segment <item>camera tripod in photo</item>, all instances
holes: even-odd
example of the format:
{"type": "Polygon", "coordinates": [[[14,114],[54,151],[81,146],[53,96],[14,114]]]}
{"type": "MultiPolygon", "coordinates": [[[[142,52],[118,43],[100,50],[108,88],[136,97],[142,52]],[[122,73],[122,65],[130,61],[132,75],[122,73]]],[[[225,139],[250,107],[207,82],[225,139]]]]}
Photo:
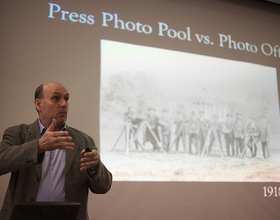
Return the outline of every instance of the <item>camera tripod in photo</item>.
{"type": "Polygon", "coordinates": [[[111,151],[115,151],[114,150],[122,136],[124,135],[125,141],[125,151],[128,155],[131,147],[131,142],[135,144],[136,148],[137,151],[138,149],[138,145],[144,152],[144,149],[142,145],[138,139],[139,135],[139,134],[141,131],[141,126],[134,125],[133,123],[129,122],[123,126],[123,127],[118,138],[113,147],[111,151]]]}
{"type": "Polygon", "coordinates": [[[212,150],[212,146],[216,146],[217,145],[219,146],[219,150],[222,158],[223,156],[224,158],[222,147],[220,133],[219,134],[220,130],[219,128],[220,126],[218,122],[219,121],[217,121],[213,123],[208,131],[206,138],[201,155],[203,157],[206,152],[206,155],[209,155],[212,150]]]}
{"type": "Polygon", "coordinates": [[[251,135],[247,135],[245,138],[245,144],[243,150],[241,154],[241,158],[245,158],[244,157],[246,153],[247,148],[247,146],[250,150],[253,158],[255,153],[256,155],[258,144],[258,143],[255,138],[253,134],[249,134],[251,135]]]}
{"type": "Polygon", "coordinates": [[[248,125],[246,130],[245,141],[245,145],[242,153],[241,155],[242,159],[245,155],[247,147],[251,150],[252,158],[256,157],[258,148],[263,150],[263,156],[266,160],[266,158],[269,154],[268,149],[268,147],[266,143],[260,143],[263,142],[268,142],[268,134],[266,133],[267,134],[263,133],[266,132],[264,128],[264,124],[262,119],[266,119],[265,118],[261,116],[261,120],[260,125],[257,125],[256,120],[254,116],[250,116],[250,121],[248,125]],[[261,137],[261,141],[260,139],[261,137]]]}
{"type": "MultiPolygon", "coordinates": [[[[153,128],[152,127],[147,121],[143,121],[142,124],[145,128],[145,138],[144,143],[149,142],[153,145],[153,149],[154,151],[158,151],[162,150],[165,154],[166,150],[163,148],[162,143],[160,140],[160,136],[157,127],[153,128]]],[[[145,148],[145,143],[143,147],[145,148]]]]}
{"type": "Polygon", "coordinates": [[[243,150],[241,154],[241,158],[245,158],[243,157],[245,156],[247,147],[250,149],[252,156],[252,157],[256,157],[257,155],[258,148],[262,150],[263,155],[264,159],[268,159],[270,155],[268,142],[264,142],[258,141],[258,137],[257,139],[253,134],[251,134],[246,138],[245,143],[246,143],[243,150]]]}

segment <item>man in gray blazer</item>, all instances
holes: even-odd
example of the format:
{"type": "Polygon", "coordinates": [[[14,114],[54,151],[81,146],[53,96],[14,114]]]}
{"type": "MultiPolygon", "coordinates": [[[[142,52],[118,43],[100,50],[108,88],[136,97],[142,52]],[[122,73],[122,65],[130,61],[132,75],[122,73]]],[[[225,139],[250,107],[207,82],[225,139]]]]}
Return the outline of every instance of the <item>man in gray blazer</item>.
{"type": "Polygon", "coordinates": [[[23,124],[12,127],[5,130],[2,141],[0,145],[0,175],[11,172],[10,180],[0,215],[0,220],[7,220],[10,218],[14,202],[33,202],[37,201],[70,202],[78,202],[81,204],[78,215],[77,220],[84,220],[88,219],[87,211],[88,189],[97,194],[103,194],[108,192],[112,183],[112,175],[100,160],[97,149],[93,139],[84,133],[65,124],[67,117],[69,94],[64,86],[57,82],[51,82],[40,85],[36,90],[34,103],[40,118],[30,125],[23,124]],[[85,152],[86,147],[92,148],[92,152],[85,152]]]}

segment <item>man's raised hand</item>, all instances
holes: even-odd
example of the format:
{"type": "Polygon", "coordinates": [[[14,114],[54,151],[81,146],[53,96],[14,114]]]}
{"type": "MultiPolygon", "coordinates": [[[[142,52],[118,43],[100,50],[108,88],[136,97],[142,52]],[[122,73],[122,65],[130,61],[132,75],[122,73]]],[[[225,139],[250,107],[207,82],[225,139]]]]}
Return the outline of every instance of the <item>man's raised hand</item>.
{"type": "Polygon", "coordinates": [[[67,131],[54,131],[56,125],[56,121],[57,120],[53,119],[52,123],[45,132],[39,140],[38,153],[38,154],[42,153],[46,151],[52,151],[56,149],[62,149],[69,150],[73,150],[74,143],[70,141],[72,140],[72,138],[67,131]]]}

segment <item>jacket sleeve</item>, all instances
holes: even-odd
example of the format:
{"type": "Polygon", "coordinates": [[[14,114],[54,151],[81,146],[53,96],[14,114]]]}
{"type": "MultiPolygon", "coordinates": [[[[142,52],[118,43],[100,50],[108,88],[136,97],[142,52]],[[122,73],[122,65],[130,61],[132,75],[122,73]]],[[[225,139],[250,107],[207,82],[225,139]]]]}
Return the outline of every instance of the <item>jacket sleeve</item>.
{"type": "MultiPolygon", "coordinates": [[[[89,189],[90,187],[91,192],[98,194],[103,194],[107,193],[110,189],[112,184],[112,180],[113,178],[111,173],[102,162],[100,158],[99,159],[99,163],[96,174],[92,178],[89,173],[87,174],[89,179],[90,184],[89,189]]],[[[92,149],[98,150],[93,139],[90,137],[89,136],[89,141],[92,147],[92,149]]]]}
{"type": "Polygon", "coordinates": [[[112,184],[112,176],[111,172],[107,169],[103,163],[99,159],[99,163],[96,175],[93,176],[95,177],[90,177],[89,173],[88,176],[88,177],[90,181],[90,190],[94,193],[99,194],[103,194],[107,193],[110,189],[112,184]]]}
{"type": "Polygon", "coordinates": [[[24,124],[9,128],[4,131],[2,142],[0,144],[0,175],[2,175],[14,171],[30,166],[36,165],[42,163],[44,155],[42,154],[38,156],[38,139],[32,139],[27,142],[26,139],[26,130],[28,125],[24,124]]]}

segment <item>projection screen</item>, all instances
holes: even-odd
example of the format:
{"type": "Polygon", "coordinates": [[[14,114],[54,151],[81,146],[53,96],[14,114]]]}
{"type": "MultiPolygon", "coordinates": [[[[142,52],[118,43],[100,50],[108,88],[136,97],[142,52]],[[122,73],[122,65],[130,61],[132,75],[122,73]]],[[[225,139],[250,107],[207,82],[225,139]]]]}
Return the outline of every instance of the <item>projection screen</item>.
{"type": "MultiPolygon", "coordinates": [[[[58,1],[13,0],[0,2],[0,21],[1,121],[0,126],[1,136],[7,127],[22,123],[31,123],[38,117],[33,104],[34,89],[43,82],[58,81],[66,87],[70,94],[70,108],[67,124],[83,131],[93,137],[99,149],[101,159],[114,176],[113,188],[105,195],[90,194],[88,209],[90,219],[244,219],[279,219],[280,191],[280,156],[279,73],[280,63],[279,30],[280,6],[266,1],[200,0],[148,0],[136,1],[120,0],[90,1],[86,0],[58,1]]],[[[0,176],[0,204],[2,205],[10,175],[0,176]]]]}

